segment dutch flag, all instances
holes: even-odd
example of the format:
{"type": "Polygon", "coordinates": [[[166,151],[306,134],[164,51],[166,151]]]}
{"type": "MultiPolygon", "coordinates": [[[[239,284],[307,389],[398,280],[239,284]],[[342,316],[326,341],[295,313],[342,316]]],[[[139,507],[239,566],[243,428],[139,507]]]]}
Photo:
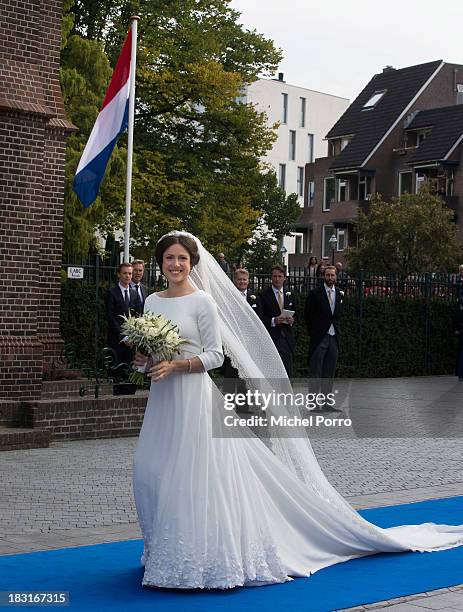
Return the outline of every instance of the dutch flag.
{"type": "Polygon", "coordinates": [[[125,41],[102,106],[80,160],[73,182],[73,189],[82,203],[86,207],[90,206],[97,197],[101,183],[103,179],[108,161],[119,137],[127,128],[129,111],[129,93],[132,39],[132,33],[130,29],[125,41]]]}

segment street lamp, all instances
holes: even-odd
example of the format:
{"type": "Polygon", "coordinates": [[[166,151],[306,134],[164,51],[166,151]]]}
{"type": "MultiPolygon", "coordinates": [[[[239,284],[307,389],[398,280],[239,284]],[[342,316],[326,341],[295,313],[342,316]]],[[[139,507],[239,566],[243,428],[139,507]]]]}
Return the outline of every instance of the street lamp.
{"type": "Polygon", "coordinates": [[[335,234],[333,233],[329,240],[329,243],[331,247],[332,251],[332,265],[334,265],[335,249],[338,242],[338,240],[335,234]]]}
{"type": "Polygon", "coordinates": [[[280,248],[280,253],[282,264],[285,265],[285,254],[287,253],[287,249],[283,244],[280,248]]]}

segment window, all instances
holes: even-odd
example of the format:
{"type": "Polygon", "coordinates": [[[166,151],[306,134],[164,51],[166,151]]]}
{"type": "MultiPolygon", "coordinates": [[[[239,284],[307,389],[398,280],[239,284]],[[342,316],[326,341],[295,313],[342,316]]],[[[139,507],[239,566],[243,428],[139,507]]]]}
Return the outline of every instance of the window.
{"type": "Polygon", "coordinates": [[[283,189],[285,189],[286,181],[286,164],[279,164],[279,175],[278,182],[279,186],[283,189]]]}
{"type": "Polygon", "coordinates": [[[305,127],[306,115],[306,98],[302,97],[300,97],[300,114],[299,127],[305,127]]]}
{"type": "Polygon", "coordinates": [[[346,179],[339,179],[338,182],[338,194],[337,201],[339,202],[343,202],[349,199],[349,190],[348,185],[349,187],[348,180],[346,179]]]}
{"type": "Polygon", "coordinates": [[[288,94],[284,93],[282,93],[282,112],[281,121],[282,125],[287,123],[288,113],[288,94]]]}
{"type": "Polygon", "coordinates": [[[412,172],[406,171],[408,172],[399,172],[399,180],[398,191],[399,195],[406,193],[412,194],[412,172]]]}
{"type": "Polygon", "coordinates": [[[364,105],[363,108],[365,110],[374,108],[383,96],[385,94],[385,90],[383,91],[375,92],[364,105]]]}
{"type": "Polygon", "coordinates": [[[295,160],[296,154],[296,131],[294,130],[290,130],[289,135],[289,160],[295,160]]]}
{"type": "Polygon", "coordinates": [[[301,234],[296,234],[295,237],[295,253],[297,254],[301,254],[304,252],[303,249],[303,235],[301,234]]]}
{"type": "Polygon", "coordinates": [[[304,167],[298,167],[297,170],[297,192],[298,196],[303,197],[304,193],[303,191],[304,183],[304,167]]]}
{"type": "Polygon", "coordinates": [[[314,135],[310,133],[308,135],[308,163],[312,163],[314,160],[314,135]]]}
{"type": "Polygon", "coordinates": [[[335,232],[335,228],[331,225],[323,225],[322,228],[322,258],[327,258],[331,257],[332,251],[331,245],[329,241],[331,237],[335,232]]]}
{"type": "Polygon", "coordinates": [[[456,104],[463,104],[463,84],[457,84],[457,91],[456,104]]]}
{"type": "Polygon", "coordinates": [[[416,143],[419,147],[429,134],[431,130],[429,129],[425,129],[417,132],[417,139],[416,143]]]}
{"type": "Polygon", "coordinates": [[[423,185],[425,184],[426,180],[426,175],[422,173],[418,172],[416,175],[416,179],[415,192],[417,194],[419,193],[423,185]]]}
{"type": "Polygon", "coordinates": [[[438,195],[442,197],[448,196],[452,196],[453,194],[454,173],[453,170],[447,170],[437,174],[437,179],[436,190],[438,195]]]}
{"type": "Polygon", "coordinates": [[[361,200],[366,200],[370,198],[371,192],[371,177],[363,176],[359,176],[358,199],[361,200]]]}
{"type": "Polygon", "coordinates": [[[331,177],[325,177],[324,180],[324,188],[323,207],[323,211],[330,211],[331,205],[334,201],[335,195],[335,179],[331,177]]]}
{"type": "Polygon", "coordinates": [[[315,184],[313,181],[309,181],[308,186],[308,206],[313,208],[314,204],[314,198],[315,184]]]}
{"type": "Polygon", "coordinates": [[[347,245],[347,230],[343,229],[338,229],[337,234],[337,251],[339,252],[344,251],[347,245]]]}
{"type": "Polygon", "coordinates": [[[347,146],[350,141],[350,139],[348,138],[344,138],[342,139],[341,140],[341,152],[347,146]]]}

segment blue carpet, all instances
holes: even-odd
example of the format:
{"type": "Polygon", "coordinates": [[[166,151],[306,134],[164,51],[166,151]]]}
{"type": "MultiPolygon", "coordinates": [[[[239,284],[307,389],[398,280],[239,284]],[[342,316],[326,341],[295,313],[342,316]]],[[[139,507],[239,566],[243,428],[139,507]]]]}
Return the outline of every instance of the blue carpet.
{"type": "MultiPolygon", "coordinates": [[[[186,592],[141,588],[143,569],[138,565],[143,543],[139,540],[128,541],[0,557],[0,591],[13,590],[70,591],[71,610],[102,611],[137,611],[204,612],[218,609],[233,612],[254,611],[258,609],[273,612],[288,609],[295,612],[330,612],[337,609],[375,602],[455,585],[463,583],[463,547],[432,553],[414,553],[382,554],[354,560],[324,569],[309,578],[299,578],[289,583],[256,588],[238,588],[223,592],[186,592]]],[[[360,513],[370,521],[382,527],[427,522],[447,524],[463,524],[463,496],[409,504],[364,510],[360,513]]]]}

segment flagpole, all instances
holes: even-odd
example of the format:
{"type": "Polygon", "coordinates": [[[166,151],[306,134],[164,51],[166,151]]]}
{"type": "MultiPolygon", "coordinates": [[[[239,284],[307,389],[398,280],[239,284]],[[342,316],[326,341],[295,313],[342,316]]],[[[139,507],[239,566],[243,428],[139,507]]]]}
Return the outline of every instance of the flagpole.
{"type": "Polygon", "coordinates": [[[128,137],[127,154],[126,194],[125,203],[126,204],[125,215],[124,248],[124,262],[129,262],[130,226],[131,204],[132,168],[133,139],[134,121],[135,95],[136,52],[137,48],[137,28],[139,16],[131,16],[131,31],[132,37],[130,74],[129,97],[128,137]]]}

